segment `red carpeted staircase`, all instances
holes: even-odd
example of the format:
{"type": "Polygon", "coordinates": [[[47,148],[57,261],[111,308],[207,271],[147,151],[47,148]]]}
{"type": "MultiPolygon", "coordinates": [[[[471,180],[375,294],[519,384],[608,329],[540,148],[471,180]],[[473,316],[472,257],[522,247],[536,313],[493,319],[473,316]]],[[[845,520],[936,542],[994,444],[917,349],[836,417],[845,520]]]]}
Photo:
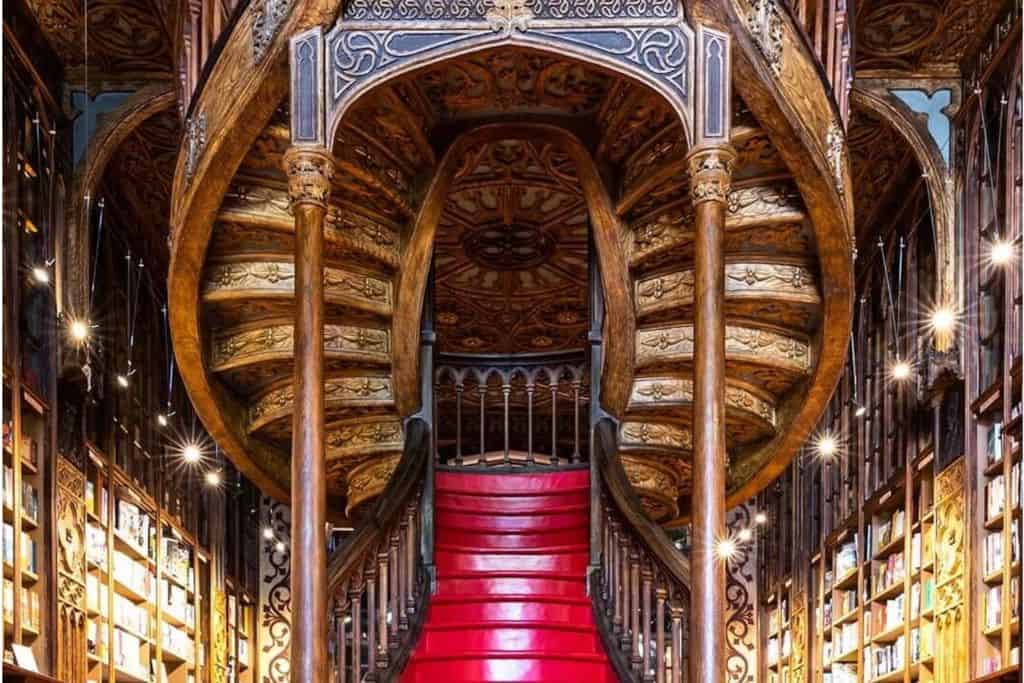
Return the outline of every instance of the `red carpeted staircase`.
{"type": "Polygon", "coordinates": [[[582,681],[600,683],[616,680],[603,648],[584,586],[588,555],[588,469],[580,468],[538,473],[477,473],[442,471],[436,475],[435,510],[435,551],[439,589],[432,597],[420,639],[401,679],[405,683],[582,681]]]}

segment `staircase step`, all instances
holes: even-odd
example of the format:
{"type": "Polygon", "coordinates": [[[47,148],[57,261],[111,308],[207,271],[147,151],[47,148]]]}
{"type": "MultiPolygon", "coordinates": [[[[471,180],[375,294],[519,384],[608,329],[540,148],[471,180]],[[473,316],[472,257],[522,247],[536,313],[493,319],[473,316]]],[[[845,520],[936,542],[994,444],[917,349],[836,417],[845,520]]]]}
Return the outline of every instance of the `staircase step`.
{"type": "Polygon", "coordinates": [[[552,491],[561,494],[568,492],[589,491],[589,471],[584,468],[538,474],[498,474],[455,472],[440,472],[436,474],[435,485],[437,493],[452,492],[473,494],[508,495],[535,494],[552,491]]]}
{"type": "Polygon", "coordinates": [[[588,558],[586,554],[577,552],[540,554],[520,554],[495,551],[473,552],[461,552],[438,549],[435,553],[436,565],[439,573],[446,573],[450,571],[471,571],[481,573],[512,571],[531,573],[542,576],[548,572],[578,572],[581,580],[586,570],[588,558]]]}
{"type": "Polygon", "coordinates": [[[506,532],[502,533],[483,532],[443,527],[436,530],[435,539],[437,546],[458,546],[482,549],[532,549],[537,553],[548,547],[565,544],[586,545],[588,541],[588,526],[584,524],[574,528],[554,531],[523,532],[515,533],[506,532]]]}
{"type": "Polygon", "coordinates": [[[584,542],[549,545],[542,545],[523,547],[499,548],[488,548],[472,544],[467,545],[437,542],[434,550],[458,554],[516,556],[558,556],[579,554],[585,555],[589,546],[584,542]]]}
{"type": "Polygon", "coordinates": [[[447,624],[472,622],[480,626],[488,622],[533,621],[555,624],[588,624],[593,616],[590,601],[584,598],[557,596],[519,595],[502,596],[490,594],[477,596],[436,596],[431,600],[429,620],[433,624],[447,624]]]}
{"type": "Polygon", "coordinates": [[[489,494],[471,494],[443,491],[437,491],[435,495],[435,506],[482,513],[517,514],[535,514],[539,511],[547,511],[574,510],[586,513],[589,502],[588,490],[584,489],[570,492],[556,491],[546,492],[542,494],[522,494],[511,496],[497,496],[489,494]]]}
{"type": "Polygon", "coordinates": [[[604,654],[577,653],[497,652],[468,654],[462,653],[421,656],[418,652],[413,658],[410,666],[412,677],[407,679],[419,683],[436,683],[441,680],[447,683],[546,683],[554,681],[570,682],[585,681],[589,683],[611,683],[617,680],[604,654]]]}
{"type": "Polygon", "coordinates": [[[435,527],[440,528],[452,528],[484,532],[501,533],[523,531],[551,531],[573,529],[587,524],[587,514],[581,512],[561,513],[548,513],[532,515],[483,515],[478,513],[438,508],[435,512],[435,527]]]}
{"type": "Polygon", "coordinates": [[[462,573],[447,572],[438,576],[438,595],[474,596],[483,595],[496,595],[580,596],[585,594],[585,577],[574,574],[560,574],[549,572],[542,575],[511,572],[492,572],[485,576],[474,573],[462,573]]]}
{"type": "Polygon", "coordinates": [[[551,624],[534,621],[522,621],[482,625],[473,623],[428,624],[421,637],[423,654],[460,652],[466,654],[489,652],[539,652],[550,653],[573,652],[598,654],[600,646],[599,636],[593,626],[580,626],[568,624],[551,624]]]}

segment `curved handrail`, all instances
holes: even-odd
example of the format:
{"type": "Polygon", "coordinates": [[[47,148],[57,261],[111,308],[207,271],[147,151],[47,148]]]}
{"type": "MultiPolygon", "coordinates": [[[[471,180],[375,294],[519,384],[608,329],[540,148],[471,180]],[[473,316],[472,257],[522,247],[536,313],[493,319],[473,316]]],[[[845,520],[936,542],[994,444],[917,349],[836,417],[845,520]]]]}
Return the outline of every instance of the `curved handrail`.
{"type": "Polygon", "coordinates": [[[651,680],[681,682],[686,666],[683,621],[689,596],[690,568],[688,559],[675,549],[666,532],[648,519],[618,457],[615,425],[611,419],[602,416],[594,426],[591,479],[591,565],[588,578],[588,587],[596,622],[612,666],[620,680],[635,683],[651,680]]]}
{"type": "Polygon", "coordinates": [[[239,0],[206,56],[202,68],[187,102],[187,106],[183,107],[185,114],[184,121],[192,118],[196,104],[202,92],[219,57],[242,18],[249,9],[252,0],[239,0]]]}
{"type": "Polygon", "coordinates": [[[381,542],[399,520],[408,502],[412,500],[422,483],[425,470],[430,457],[430,429],[426,422],[419,418],[411,418],[406,426],[405,443],[402,456],[385,488],[377,498],[370,512],[358,525],[353,534],[333,552],[328,564],[328,587],[330,593],[334,593],[364,559],[367,552],[381,542]]]}

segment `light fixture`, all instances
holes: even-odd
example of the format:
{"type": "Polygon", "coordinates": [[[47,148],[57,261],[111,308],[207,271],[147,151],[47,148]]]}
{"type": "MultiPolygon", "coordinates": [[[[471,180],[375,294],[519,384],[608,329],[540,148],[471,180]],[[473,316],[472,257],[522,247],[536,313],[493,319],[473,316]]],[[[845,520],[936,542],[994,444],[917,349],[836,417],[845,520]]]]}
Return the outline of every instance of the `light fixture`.
{"type": "Polygon", "coordinates": [[[937,333],[948,333],[954,330],[956,323],[956,314],[950,307],[942,306],[932,311],[930,318],[930,325],[933,331],[937,333]]]}
{"type": "Polygon", "coordinates": [[[743,542],[747,542],[751,541],[753,537],[753,533],[751,529],[747,528],[742,528],[738,533],[738,539],[743,542]]]}
{"type": "Polygon", "coordinates": [[[756,524],[761,525],[767,524],[768,518],[766,512],[758,512],[755,516],[754,520],[756,524]]]}
{"type": "Polygon", "coordinates": [[[278,541],[275,546],[275,550],[279,553],[284,553],[286,549],[286,544],[282,541],[278,541]]]}
{"type": "Polygon", "coordinates": [[[187,444],[182,451],[182,457],[185,462],[192,464],[199,462],[202,457],[202,452],[198,445],[192,444],[187,444]]]}
{"type": "Polygon", "coordinates": [[[910,378],[912,368],[909,362],[905,360],[898,360],[891,366],[891,377],[895,380],[901,381],[910,378]]]}
{"type": "Polygon", "coordinates": [[[864,417],[867,413],[867,406],[860,404],[856,405],[855,416],[858,417],[864,417]]]}
{"type": "Polygon", "coordinates": [[[1004,265],[1011,261],[1014,255],[1012,242],[1001,238],[997,238],[991,243],[989,255],[989,259],[992,264],[997,266],[1004,265]]]}
{"type": "Polygon", "coordinates": [[[718,541],[715,551],[719,558],[724,560],[728,560],[734,557],[738,550],[736,541],[731,538],[726,538],[718,541]]]}
{"type": "Polygon", "coordinates": [[[263,536],[265,540],[270,540],[274,538],[274,531],[272,527],[268,526],[263,528],[263,536]]]}
{"type": "Polygon", "coordinates": [[[129,380],[127,374],[118,374],[116,379],[118,384],[121,388],[127,388],[129,385],[129,380]]]}
{"type": "Polygon", "coordinates": [[[90,335],[90,326],[88,322],[78,319],[72,319],[69,323],[68,330],[72,340],[78,343],[83,343],[87,341],[90,335]]]}
{"type": "Polygon", "coordinates": [[[38,284],[47,285],[50,283],[50,274],[48,269],[42,265],[33,266],[31,273],[33,278],[38,284]]]}
{"type": "Polygon", "coordinates": [[[220,471],[216,470],[212,470],[207,472],[205,476],[205,480],[208,485],[212,487],[216,487],[220,485],[222,481],[222,477],[220,471]]]}
{"type": "Polygon", "coordinates": [[[817,438],[815,445],[817,453],[822,459],[831,459],[836,455],[839,449],[838,442],[834,435],[828,433],[824,433],[817,438]]]}
{"type": "Polygon", "coordinates": [[[157,422],[160,427],[164,427],[168,426],[169,421],[167,415],[163,413],[157,414],[157,422]]]}

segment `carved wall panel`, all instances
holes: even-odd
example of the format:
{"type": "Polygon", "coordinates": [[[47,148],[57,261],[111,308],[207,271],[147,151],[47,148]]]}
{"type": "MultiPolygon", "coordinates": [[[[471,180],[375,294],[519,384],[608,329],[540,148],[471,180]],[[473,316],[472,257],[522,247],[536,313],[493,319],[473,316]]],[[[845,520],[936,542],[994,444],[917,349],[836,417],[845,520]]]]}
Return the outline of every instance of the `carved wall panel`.
{"type": "Polygon", "coordinates": [[[85,546],[85,476],[73,464],[62,456],[57,456],[56,534],[57,538],[57,660],[56,677],[71,683],[84,683],[87,674],[85,621],[86,615],[85,546]]]}
{"type": "MultiPolygon", "coordinates": [[[[328,379],[325,383],[325,408],[328,414],[358,409],[382,408],[393,405],[393,389],[390,376],[368,375],[366,376],[351,376],[328,379]]],[[[253,432],[272,421],[281,419],[290,415],[294,408],[294,387],[289,384],[282,387],[275,388],[259,397],[250,405],[248,431],[253,432]]]]}
{"type": "MultiPolygon", "coordinates": [[[[727,360],[742,360],[790,372],[807,373],[811,366],[811,354],[808,342],[772,331],[734,325],[726,325],[726,348],[727,360]]],[[[673,361],[684,361],[692,359],[694,348],[693,325],[678,325],[669,327],[639,330],[636,336],[636,356],[638,365],[650,365],[673,361]]]]}
{"type": "MultiPolygon", "coordinates": [[[[693,403],[693,383],[691,379],[671,377],[640,378],[634,382],[627,410],[634,411],[654,410],[667,407],[680,407],[682,415],[686,415],[686,407],[693,403]]],[[[738,418],[762,423],[765,430],[771,433],[776,423],[776,412],[773,400],[746,387],[731,383],[726,383],[726,398],[727,418],[732,419],[738,418]]]]}
{"type": "MultiPolygon", "coordinates": [[[[293,325],[276,325],[252,330],[230,331],[215,339],[210,353],[210,363],[213,370],[220,371],[252,363],[289,357],[292,353],[294,338],[293,325]]],[[[382,363],[389,361],[390,335],[389,330],[342,325],[325,325],[324,334],[325,353],[327,357],[345,358],[382,363]]]]}
{"type": "Polygon", "coordinates": [[[625,450],[633,449],[640,450],[660,450],[675,453],[682,451],[692,451],[692,434],[690,430],[676,425],[644,422],[623,421],[620,426],[619,435],[620,447],[625,450]]]}
{"type": "Polygon", "coordinates": [[[654,458],[644,458],[623,454],[620,458],[628,479],[646,512],[653,520],[669,520],[678,515],[679,477],[677,473],[654,458]]]}
{"type": "Polygon", "coordinates": [[[935,653],[936,665],[934,675],[936,683],[952,683],[968,680],[968,659],[963,652],[963,644],[969,642],[970,608],[967,589],[968,578],[966,565],[967,543],[966,505],[965,494],[967,484],[964,459],[960,458],[935,477],[935,493],[936,527],[935,628],[936,632],[935,653]]]}
{"type": "MultiPolygon", "coordinates": [[[[726,563],[726,655],[727,683],[758,683],[758,618],[757,543],[756,536],[754,541],[738,544],[737,551],[726,563]]],[[[755,509],[752,503],[745,503],[730,510],[727,516],[726,523],[729,535],[735,538],[741,530],[753,528],[755,509]]]]}
{"type": "Polygon", "coordinates": [[[289,539],[290,535],[290,508],[268,497],[263,497],[260,508],[261,526],[273,529],[274,539],[268,540],[261,535],[259,601],[261,607],[259,623],[259,669],[262,683],[290,683],[289,655],[290,651],[291,616],[289,539]]]}
{"type": "Polygon", "coordinates": [[[372,460],[358,466],[349,473],[347,480],[347,495],[346,514],[350,515],[364,503],[377,497],[384,489],[401,457],[401,452],[389,456],[372,460]]]}

